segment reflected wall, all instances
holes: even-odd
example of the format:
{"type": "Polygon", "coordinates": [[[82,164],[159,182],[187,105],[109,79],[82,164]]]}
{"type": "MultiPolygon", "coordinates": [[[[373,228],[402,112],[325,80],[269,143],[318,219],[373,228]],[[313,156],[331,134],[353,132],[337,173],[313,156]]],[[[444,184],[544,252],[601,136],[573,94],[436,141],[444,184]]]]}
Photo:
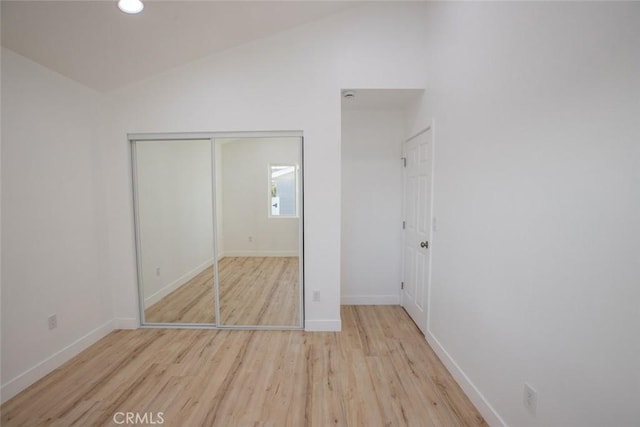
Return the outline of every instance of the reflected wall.
{"type": "Polygon", "coordinates": [[[140,293],[145,322],[156,323],[216,323],[213,284],[213,248],[211,140],[193,140],[141,141],[134,142],[137,203],[138,248],[140,293]]]}

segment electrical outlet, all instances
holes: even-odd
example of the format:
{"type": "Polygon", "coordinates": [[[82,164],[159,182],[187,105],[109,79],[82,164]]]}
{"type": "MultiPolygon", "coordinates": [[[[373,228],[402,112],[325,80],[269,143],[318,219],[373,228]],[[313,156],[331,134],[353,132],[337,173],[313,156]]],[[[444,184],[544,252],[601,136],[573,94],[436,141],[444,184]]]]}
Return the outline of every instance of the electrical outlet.
{"type": "Polygon", "coordinates": [[[524,390],[523,401],[524,405],[529,411],[532,415],[536,415],[537,403],[537,391],[530,386],[529,384],[525,383],[524,386],[524,390]]]}
{"type": "Polygon", "coordinates": [[[55,314],[49,317],[48,318],[48,326],[49,330],[51,330],[57,328],[57,315],[55,314]]]}
{"type": "Polygon", "coordinates": [[[156,267],[156,276],[160,277],[158,276],[160,276],[160,271],[161,273],[160,267],[156,267]]]}
{"type": "Polygon", "coordinates": [[[316,290],[314,290],[312,296],[312,300],[315,302],[319,302],[320,300],[320,291],[316,290]]]}

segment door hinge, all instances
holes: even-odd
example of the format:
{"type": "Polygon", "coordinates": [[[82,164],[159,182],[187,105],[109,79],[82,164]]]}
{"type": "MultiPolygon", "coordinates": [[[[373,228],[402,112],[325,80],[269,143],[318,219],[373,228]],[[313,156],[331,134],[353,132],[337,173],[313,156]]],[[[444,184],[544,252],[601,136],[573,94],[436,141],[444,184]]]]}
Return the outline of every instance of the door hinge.
{"type": "Polygon", "coordinates": [[[402,157],[403,165],[406,169],[407,163],[407,159],[406,157],[402,157]]]}
{"type": "Polygon", "coordinates": [[[405,289],[404,288],[404,282],[401,282],[401,290],[405,289]]]}
{"type": "Polygon", "coordinates": [[[403,220],[402,225],[403,231],[406,227],[406,222],[404,221],[403,220]]]}

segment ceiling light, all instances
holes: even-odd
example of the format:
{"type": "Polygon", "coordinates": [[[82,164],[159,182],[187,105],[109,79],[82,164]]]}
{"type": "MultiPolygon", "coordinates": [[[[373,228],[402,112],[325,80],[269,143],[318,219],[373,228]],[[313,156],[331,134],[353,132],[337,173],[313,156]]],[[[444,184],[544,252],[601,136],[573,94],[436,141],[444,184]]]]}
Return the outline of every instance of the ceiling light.
{"type": "Polygon", "coordinates": [[[119,0],[118,5],[119,9],[124,12],[130,14],[136,14],[142,11],[145,5],[139,0],[119,0]]]}
{"type": "Polygon", "coordinates": [[[346,90],[347,91],[343,91],[342,94],[343,98],[350,100],[355,98],[355,93],[354,91],[346,90]]]}

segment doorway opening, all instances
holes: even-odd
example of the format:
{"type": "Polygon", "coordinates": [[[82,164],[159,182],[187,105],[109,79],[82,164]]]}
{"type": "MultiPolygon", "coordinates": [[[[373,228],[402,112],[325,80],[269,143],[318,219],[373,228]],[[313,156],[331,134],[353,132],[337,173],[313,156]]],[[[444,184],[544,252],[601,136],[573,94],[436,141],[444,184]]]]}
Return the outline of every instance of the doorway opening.
{"type": "Polygon", "coordinates": [[[404,252],[405,230],[402,223],[406,221],[403,193],[404,179],[404,145],[412,135],[410,129],[422,110],[424,89],[346,89],[342,92],[341,195],[342,210],[341,249],[341,304],[346,305],[406,305],[410,300],[402,288],[406,273],[404,252]]]}

